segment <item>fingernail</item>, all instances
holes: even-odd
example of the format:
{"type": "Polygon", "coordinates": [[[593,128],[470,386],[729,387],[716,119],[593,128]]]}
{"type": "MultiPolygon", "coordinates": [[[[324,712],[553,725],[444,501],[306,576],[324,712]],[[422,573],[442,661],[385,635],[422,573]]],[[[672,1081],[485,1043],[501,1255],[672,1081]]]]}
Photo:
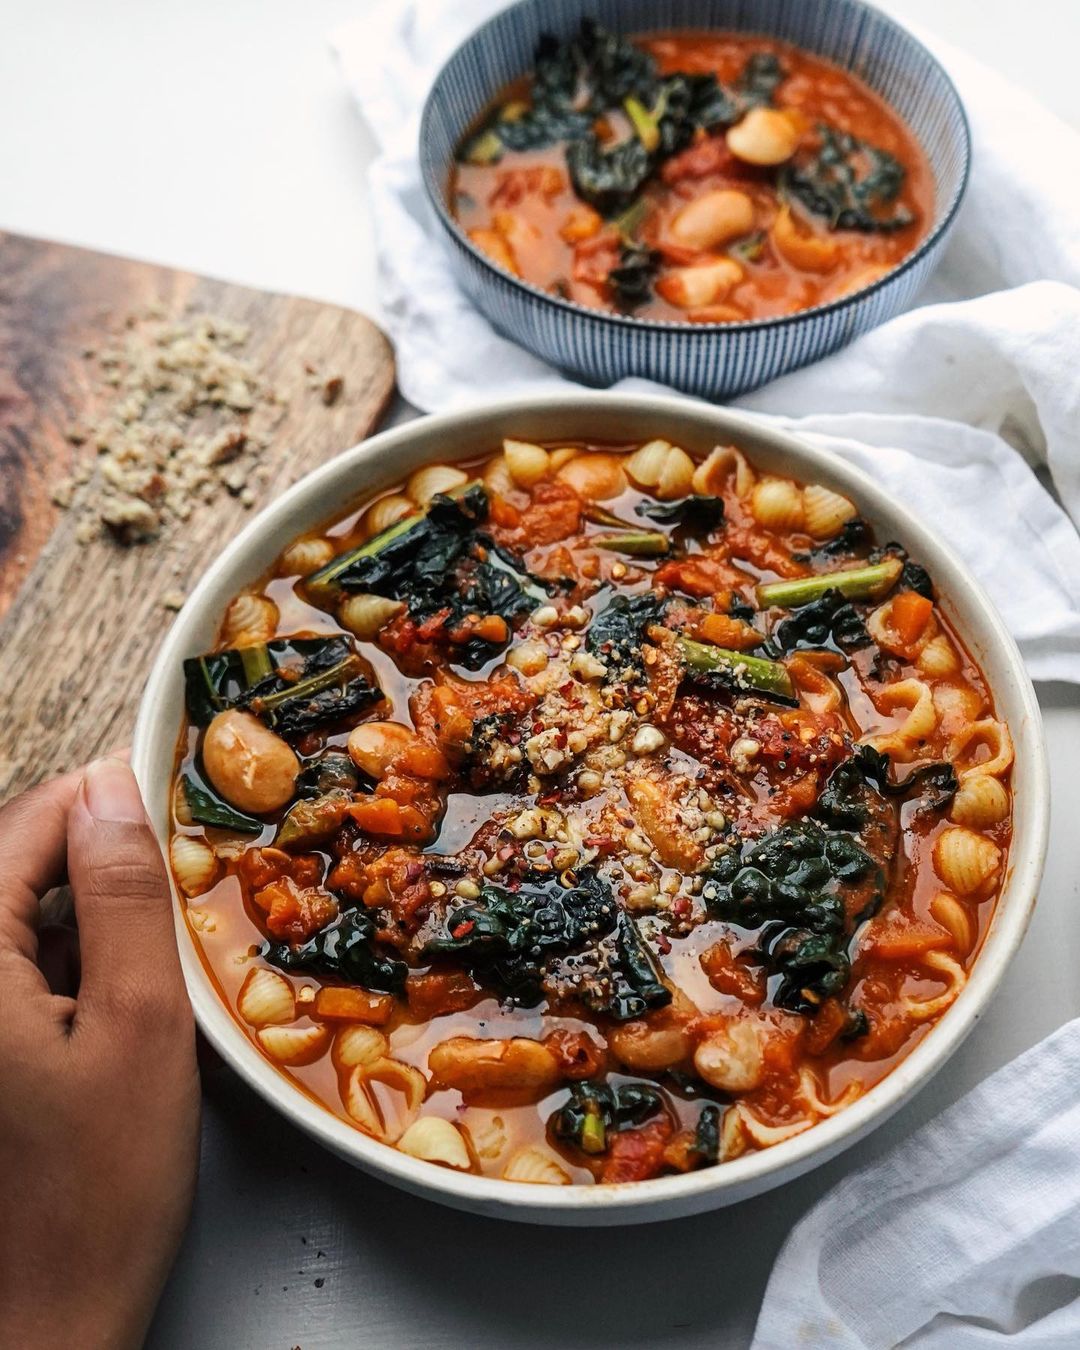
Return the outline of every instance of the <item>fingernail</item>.
{"type": "Polygon", "coordinates": [[[122,822],[144,822],[145,812],[137,782],[131,769],[120,760],[108,758],[94,761],[87,767],[83,782],[85,798],[90,815],[101,821],[122,822]]]}

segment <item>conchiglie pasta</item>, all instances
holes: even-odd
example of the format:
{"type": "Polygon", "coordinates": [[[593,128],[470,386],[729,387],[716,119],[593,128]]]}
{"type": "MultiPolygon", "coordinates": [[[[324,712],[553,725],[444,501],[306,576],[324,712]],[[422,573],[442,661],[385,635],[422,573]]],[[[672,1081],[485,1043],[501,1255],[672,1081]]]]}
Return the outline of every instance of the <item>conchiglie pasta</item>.
{"type": "Polygon", "coordinates": [[[374,502],[365,512],[361,519],[361,527],[366,538],[373,538],[416,512],[416,504],[407,497],[398,493],[383,496],[374,502]]]}
{"type": "Polygon", "coordinates": [[[965,903],[949,892],[939,892],[930,903],[929,910],[931,917],[949,933],[954,948],[960,956],[966,956],[973,948],[975,937],[975,929],[971,914],[965,903]]]}
{"type": "Polygon", "coordinates": [[[960,668],[960,660],[955,647],[948,637],[943,634],[938,634],[923,645],[916,659],[916,665],[920,672],[929,678],[936,679],[954,675],[960,668]]]}
{"type": "Polygon", "coordinates": [[[219,875],[220,865],[214,850],[203,840],[191,835],[175,834],[171,840],[169,852],[171,865],[176,882],[187,897],[192,898],[201,895],[211,888],[219,875]]]}
{"type": "Polygon", "coordinates": [[[750,501],[751,510],[758,523],[768,529],[779,531],[799,530],[803,523],[804,516],[802,492],[793,481],[784,478],[768,477],[760,480],[752,490],[750,501]]]}
{"type": "Polygon", "coordinates": [[[878,703],[883,712],[906,708],[908,712],[901,726],[894,731],[869,737],[867,742],[883,753],[888,753],[901,760],[911,759],[919,745],[932,735],[937,725],[937,716],[930,687],[918,679],[906,679],[885,687],[878,696],[878,703]]]}
{"type": "Polygon", "coordinates": [[[548,451],[542,447],[533,443],[510,439],[505,439],[503,443],[504,454],[510,477],[517,486],[528,488],[545,478],[550,473],[550,457],[548,451]]]}
{"type": "Polygon", "coordinates": [[[741,498],[748,496],[757,480],[757,475],[741,451],[731,446],[724,447],[716,446],[701,464],[696,467],[692,479],[693,492],[703,495],[720,495],[728,478],[733,476],[736,495],[741,498]]]}
{"type": "Polygon", "coordinates": [[[810,484],[803,491],[803,509],[805,530],[815,539],[829,539],[839,534],[845,524],[857,515],[857,509],[850,499],[822,485],[810,484]]]}
{"type": "Polygon", "coordinates": [[[286,1024],[294,1020],[296,1013],[296,1002],[293,989],[288,980],[279,973],[259,966],[249,972],[241,988],[237,1002],[237,1009],[243,1019],[250,1025],[257,1027],[286,1024]]]}
{"type": "Polygon", "coordinates": [[[967,774],[962,779],[949,811],[950,819],[956,823],[979,829],[987,828],[1003,821],[1009,815],[1009,796],[1007,790],[997,778],[981,772],[967,774]]]}
{"type": "Polygon", "coordinates": [[[342,1028],[335,1036],[333,1055],[335,1061],[340,1067],[351,1069],[361,1065],[371,1064],[387,1056],[389,1049],[389,1040],[383,1032],[367,1025],[353,1024],[342,1028]]]}
{"type": "Polygon", "coordinates": [[[694,463],[685,451],[664,440],[652,440],[629,457],[625,465],[627,474],[638,486],[648,489],[662,500],[674,499],[688,494],[691,489],[694,472],[694,463]]]}
{"type": "Polygon", "coordinates": [[[627,488],[627,478],[624,466],[624,457],[602,452],[583,453],[576,454],[558,469],[556,475],[557,479],[571,487],[586,501],[600,502],[619,496],[627,488]]]}
{"type": "Polygon", "coordinates": [[[503,1115],[486,1113],[471,1108],[466,1114],[463,1122],[470,1136],[475,1152],[481,1159],[490,1161],[499,1157],[507,1149],[509,1138],[506,1123],[503,1115]]]}
{"type": "Polygon", "coordinates": [[[321,1025],[298,1026],[271,1025],[260,1028],[255,1034],[261,1047],[278,1063],[289,1066],[297,1066],[312,1063],[324,1053],[330,1043],[330,1031],[321,1025]]]}
{"type": "Polygon", "coordinates": [[[930,968],[934,975],[946,981],[946,988],[942,993],[928,998],[906,998],[904,1004],[908,1017],[918,1021],[924,1021],[939,1016],[950,1007],[966,984],[967,976],[963,966],[953,957],[942,951],[931,951],[924,958],[924,965],[930,968]]]}
{"type": "Polygon", "coordinates": [[[417,1120],[407,1127],[397,1144],[398,1149],[412,1157],[446,1166],[456,1170],[469,1171],[472,1167],[472,1161],[466,1141],[460,1129],[451,1122],[441,1117],[429,1116],[417,1120]]]}
{"type": "Polygon", "coordinates": [[[933,857],[936,870],[944,883],[959,896],[971,896],[982,892],[997,875],[1001,865],[1001,851],[992,840],[966,827],[958,826],[948,828],[936,839],[933,848],[933,857]]]}
{"type": "Polygon", "coordinates": [[[304,537],[293,542],[281,554],[278,566],[278,574],[284,577],[296,575],[307,576],[325,566],[335,557],[335,548],[330,540],[322,537],[304,537]]]}
{"type": "Polygon", "coordinates": [[[1014,752],[1010,735],[1005,724],[991,718],[984,718],[962,729],[954,736],[949,750],[961,780],[974,775],[999,777],[1008,771],[1013,762],[1014,752]],[[988,751],[988,758],[964,764],[963,759],[971,753],[973,748],[981,745],[988,751]]]}
{"type": "Polygon", "coordinates": [[[405,491],[407,496],[419,506],[427,506],[436,495],[447,493],[468,483],[468,476],[465,472],[450,465],[435,464],[424,466],[413,473],[407,481],[405,491]]]}
{"type": "Polygon", "coordinates": [[[531,1184],[560,1185],[570,1184],[572,1178],[556,1161],[550,1153],[538,1147],[529,1147],[517,1152],[504,1169],[503,1176],[505,1180],[531,1184]]]}
{"type": "Polygon", "coordinates": [[[235,648],[258,645],[270,641],[276,632],[279,616],[278,606],[269,597],[242,591],[230,604],[226,612],[222,632],[222,640],[225,645],[235,648]]]}

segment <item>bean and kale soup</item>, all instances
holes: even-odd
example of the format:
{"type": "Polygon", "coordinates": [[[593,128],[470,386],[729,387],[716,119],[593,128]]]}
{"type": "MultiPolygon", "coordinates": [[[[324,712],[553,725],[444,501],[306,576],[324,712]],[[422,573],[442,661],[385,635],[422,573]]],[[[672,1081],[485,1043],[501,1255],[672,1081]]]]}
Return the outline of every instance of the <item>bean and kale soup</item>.
{"type": "Polygon", "coordinates": [[[957,998],[990,917],[1009,846],[1011,741],[978,670],[939,606],[932,577],[896,543],[880,542],[844,495],[759,471],[733,446],[689,451],[660,438],[636,446],[508,441],[486,462],[432,465],[283,551],[272,573],[231,601],[214,650],[185,662],[187,720],[178,753],[171,863],[194,939],[223,997],[259,1049],[301,1088],[358,1129],[417,1158],[475,1174],[543,1184],[628,1182],[709,1167],[790,1138],[849,1105],[888,1073],[957,998]]]}
{"type": "Polygon", "coordinates": [[[449,189],[451,210],[472,242],[502,268],[544,290],[589,307],[651,319],[720,323],[785,315],[837,299],[881,278],[915,248],[933,214],[933,181],[920,148],[897,116],[856,77],[788,45],[758,37],[688,33],[622,39],[586,20],[574,39],[541,38],[532,75],[507,90],[460,146],[449,189]]]}

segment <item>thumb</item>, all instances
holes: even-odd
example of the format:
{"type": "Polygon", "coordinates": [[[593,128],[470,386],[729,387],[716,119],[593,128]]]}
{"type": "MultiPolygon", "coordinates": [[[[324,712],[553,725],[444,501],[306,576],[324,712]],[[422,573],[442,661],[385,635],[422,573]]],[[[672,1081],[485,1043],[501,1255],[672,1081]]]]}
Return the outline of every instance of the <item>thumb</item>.
{"type": "Polygon", "coordinates": [[[76,1020],[103,1011],[109,1019],[145,1021],[148,1017],[191,1020],[176,947],[171,897],[161,853],[146,816],[138,785],[129,765],[111,757],[89,764],[68,820],[68,871],[79,928],[82,972],[76,1020]]]}

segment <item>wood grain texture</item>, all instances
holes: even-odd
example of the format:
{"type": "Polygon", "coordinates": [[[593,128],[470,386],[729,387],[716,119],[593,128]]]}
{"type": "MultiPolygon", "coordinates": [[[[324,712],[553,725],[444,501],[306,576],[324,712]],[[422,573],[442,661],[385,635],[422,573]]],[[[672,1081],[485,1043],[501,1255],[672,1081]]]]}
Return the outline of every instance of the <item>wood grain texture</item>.
{"type": "Polygon", "coordinates": [[[0,232],[0,682],[5,709],[0,731],[0,799],[128,740],[143,683],[157,645],[173,618],[162,597],[178,588],[187,592],[222,546],[255,511],[305,473],[371,432],[394,391],[393,355],[385,337],[367,318],[335,306],[248,289],[196,275],[0,232]],[[263,478],[250,480],[257,498],[249,510],[226,492],[196,510],[188,522],[169,524],[154,542],[125,548],[104,537],[84,545],[76,541],[76,516],[53,505],[52,492],[94,449],[71,444],[68,429],[97,417],[110,396],[86,350],[99,349],[122,333],[127,317],[156,306],[172,316],[206,313],[249,326],[251,336],[243,355],[284,403],[283,415],[259,461],[263,478]],[[343,393],[330,407],[311,386],[311,370],[344,377],[343,393]]]}

